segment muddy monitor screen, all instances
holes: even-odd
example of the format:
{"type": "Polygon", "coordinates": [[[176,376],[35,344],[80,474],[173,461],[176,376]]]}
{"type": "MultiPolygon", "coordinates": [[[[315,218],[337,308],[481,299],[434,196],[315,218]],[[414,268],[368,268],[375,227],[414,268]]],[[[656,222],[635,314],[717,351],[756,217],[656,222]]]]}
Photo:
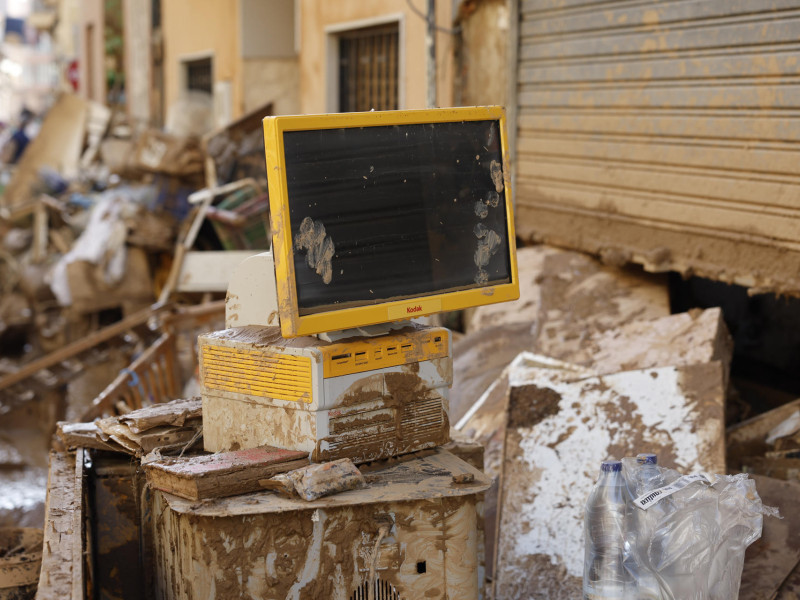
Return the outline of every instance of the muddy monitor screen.
{"type": "Polygon", "coordinates": [[[499,117],[476,120],[382,124],[282,131],[282,149],[285,201],[282,223],[272,226],[289,231],[292,295],[298,317],[399,302],[383,319],[374,315],[366,321],[391,320],[445,309],[433,299],[468,290],[491,290],[512,283],[513,237],[499,117]]]}

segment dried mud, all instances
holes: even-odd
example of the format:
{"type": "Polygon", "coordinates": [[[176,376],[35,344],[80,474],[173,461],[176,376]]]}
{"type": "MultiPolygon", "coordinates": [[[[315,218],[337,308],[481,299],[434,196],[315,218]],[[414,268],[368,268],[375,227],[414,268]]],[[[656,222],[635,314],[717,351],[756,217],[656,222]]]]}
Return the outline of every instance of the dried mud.
{"type": "Polygon", "coordinates": [[[531,428],[546,418],[557,414],[559,403],[562,398],[560,394],[549,388],[541,388],[534,385],[512,387],[510,392],[511,396],[509,403],[508,426],[515,428],[531,428]]]}

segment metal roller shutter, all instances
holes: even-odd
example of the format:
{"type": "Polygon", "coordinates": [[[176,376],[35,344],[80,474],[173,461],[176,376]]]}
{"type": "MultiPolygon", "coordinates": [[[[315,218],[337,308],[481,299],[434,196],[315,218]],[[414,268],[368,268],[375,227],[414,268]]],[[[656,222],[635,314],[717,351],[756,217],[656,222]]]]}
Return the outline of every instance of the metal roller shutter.
{"type": "Polygon", "coordinates": [[[519,12],[516,69],[516,175],[517,229],[521,236],[596,253],[616,262],[635,261],[652,270],[676,270],[765,290],[800,294],[800,0],[662,0],[523,0],[516,8],[519,12]]]}

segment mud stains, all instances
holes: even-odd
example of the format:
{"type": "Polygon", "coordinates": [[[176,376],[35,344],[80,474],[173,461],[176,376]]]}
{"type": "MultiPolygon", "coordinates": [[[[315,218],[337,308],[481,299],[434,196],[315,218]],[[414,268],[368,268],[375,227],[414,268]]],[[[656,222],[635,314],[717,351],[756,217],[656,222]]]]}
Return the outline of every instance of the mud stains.
{"type": "Polygon", "coordinates": [[[504,191],[504,180],[502,167],[498,161],[492,160],[490,164],[490,172],[492,180],[495,186],[496,191],[498,194],[504,191]]]}
{"type": "Polygon", "coordinates": [[[558,392],[549,388],[541,388],[535,385],[528,385],[517,387],[512,387],[510,392],[508,425],[513,428],[532,427],[545,419],[558,413],[560,401],[562,397],[558,392]]]}
{"type": "Polygon", "coordinates": [[[297,250],[307,250],[306,261],[308,266],[321,276],[324,283],[329,284],[332,279],[332,261],[335,251],[333,240],[327,234],[324,226],[321,221],[315,221],[308,216],[301,222],[299,234],[295,238],[297,250]]]}
{"type": "Polygon", "coordinates": [[[363,410],[350,412],[344,417],[331,419],[331,436],[319,440],[312,455],[314,461],[349,458],[358,464],[441,445],[449,441],[449,423],[444,398],[430,391],[429,386],[415,371],[404,371],[384,374],[385,392],[380,406],[370,405],[363,410]]]}
{"type": "Polygon", "coordinates": [[[475,282],[479,284],[483,284],[488,282],[488,272],[484,269],[489,263],[491,258],[498,250],[502,242],[501,238],[498,234],[481,223],[479,223],[474,227],[474,232],[479,241],[474,256],[474,260],[475,264],[478,268],[478,272],[475,277],[475,282]]]}

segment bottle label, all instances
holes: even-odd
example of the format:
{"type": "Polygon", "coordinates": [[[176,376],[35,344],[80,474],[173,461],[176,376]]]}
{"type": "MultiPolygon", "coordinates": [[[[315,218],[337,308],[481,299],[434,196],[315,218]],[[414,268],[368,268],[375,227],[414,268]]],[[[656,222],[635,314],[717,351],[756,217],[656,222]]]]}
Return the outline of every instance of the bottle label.
{"type": "Polygon", "coordinates": [[[635,499],[633,503],[640,508],[645,510],[657,503],[662,499],[671,495],[684,488],[690,484],[699,481],[708,484],[712,483],[705,474],[693,474],[681,477],[672,483],[648,492],[635,499]]]}

